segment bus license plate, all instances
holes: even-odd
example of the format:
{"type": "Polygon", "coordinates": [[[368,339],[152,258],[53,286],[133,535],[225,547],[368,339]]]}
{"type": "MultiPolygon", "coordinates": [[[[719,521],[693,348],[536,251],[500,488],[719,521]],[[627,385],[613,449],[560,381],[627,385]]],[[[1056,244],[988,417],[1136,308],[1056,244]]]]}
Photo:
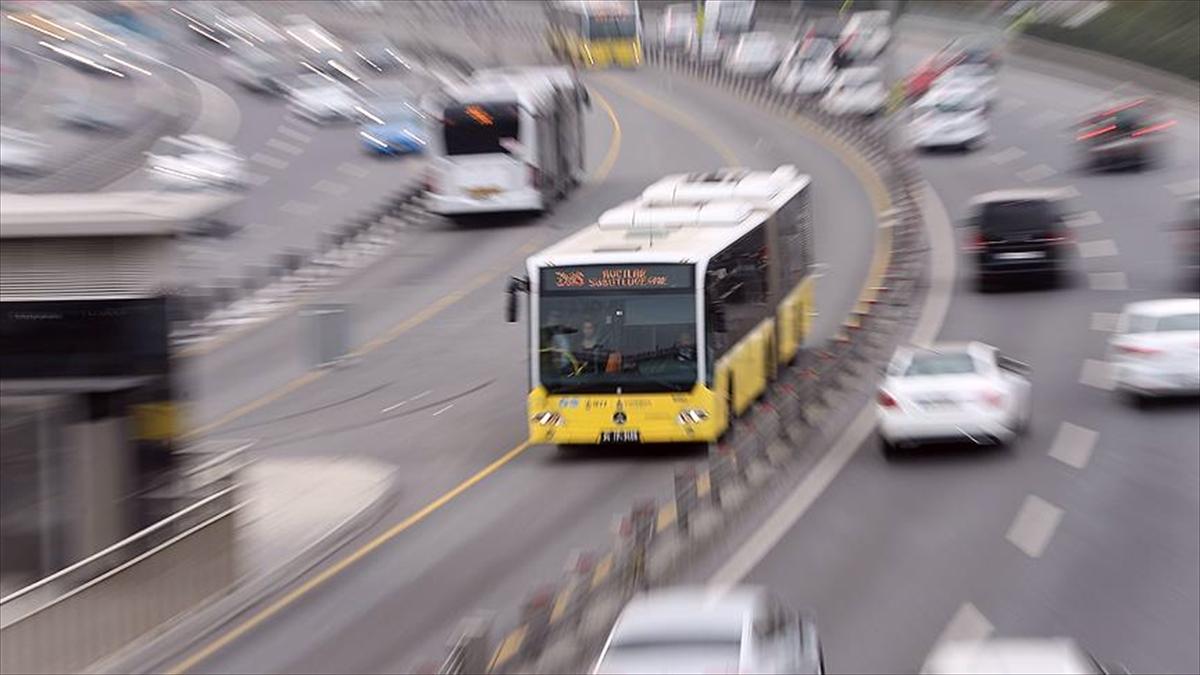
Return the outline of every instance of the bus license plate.
{"type": "Polygon", "coordinates": [[[600,443],[636,443],[640,442],[640,432],[635,430],[623,430],[621,431],[602,431],[600,434],[600,443]]]}

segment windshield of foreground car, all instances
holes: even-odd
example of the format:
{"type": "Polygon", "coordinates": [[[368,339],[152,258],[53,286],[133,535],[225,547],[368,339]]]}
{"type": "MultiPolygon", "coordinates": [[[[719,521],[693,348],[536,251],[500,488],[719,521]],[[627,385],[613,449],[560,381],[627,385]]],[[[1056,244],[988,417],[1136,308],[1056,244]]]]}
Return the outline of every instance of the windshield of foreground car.
{"type": "Polygon", "coordinates": [[[963,351],[954,353],[923,353],[914,355],[904,373],[904,377],[970,374],[976,372],[975,363],[971,356],[963,351]]]}

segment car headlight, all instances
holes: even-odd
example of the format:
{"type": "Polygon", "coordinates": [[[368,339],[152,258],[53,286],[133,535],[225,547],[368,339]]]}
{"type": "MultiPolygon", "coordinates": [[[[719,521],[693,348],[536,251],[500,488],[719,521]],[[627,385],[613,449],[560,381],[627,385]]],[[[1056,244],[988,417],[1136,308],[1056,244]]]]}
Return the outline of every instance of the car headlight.
{"type": "Polygon", "coordinates": [[[708,413],[702,409],[686,409],[677,414],[677,422],[682,425],[686,426],[691,425],[698,424],[705,420],[709,417],[708,413]]]}

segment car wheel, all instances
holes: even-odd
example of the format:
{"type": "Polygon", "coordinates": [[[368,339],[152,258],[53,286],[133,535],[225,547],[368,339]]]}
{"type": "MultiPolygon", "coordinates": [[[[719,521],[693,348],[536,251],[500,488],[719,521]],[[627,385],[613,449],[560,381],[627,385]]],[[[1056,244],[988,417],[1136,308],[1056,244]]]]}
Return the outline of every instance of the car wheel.
{"type": "Polygon", "coordinates": [[[886,461],[892,461],[898,458],[899,452],[899,447],[884,437],[880,435],[879,440],[880,449],[883,456],[886,461]]]}
{"type": "Polygon", "coordinates": [[[1133,408],[1140,410],[1146,410],[1150,405],[1150,398],[1145,394],[1135,391],[1127,391],[1123,392],[1126,399],[1133,408]]]}

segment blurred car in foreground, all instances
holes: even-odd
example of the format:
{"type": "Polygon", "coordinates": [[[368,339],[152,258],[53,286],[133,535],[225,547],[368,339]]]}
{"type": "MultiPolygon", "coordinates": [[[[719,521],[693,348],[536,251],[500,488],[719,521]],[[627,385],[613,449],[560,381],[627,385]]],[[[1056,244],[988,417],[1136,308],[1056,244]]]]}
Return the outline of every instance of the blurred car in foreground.
{"type": "Polygon", "coordinates": [[[738,587],[719,594],[703,587],[682,587],[655,591],[632,599],[618,617],[593,671],[598,674],[745,673],[824,673],[823,657],[815,623],[811,617],[789,610],[764,588],[738,587]]]}
{"type": "Polygon", "coordinates": [[[686,3],[681,3],[668,6],[664,12],[660,26],[661,33],[660,37],[663,45],[668,49],[677,49],[685,47],[688,43],[697,25],[696,17],[691,5],[686,3]]]}
{"type": "Polygon", "coordinates": [[[855,12],[841,33],[838,48],[849,62],[874,61],[886,48],[891,40],[891,14],[887,9],[855,12]]]}
{"type": "Polygon", "coordinates": [[[879,68],[872,66],[847,68],[837,76],[820,103],[830,113],[841,115],[877,115],[885,109],[887,98],[887,91],[882,79],[882,74],[879,68]]]}
{"type": "Polygon", "coordinates": [[[967,87],[938,86],[933,89],[914,105],[911,111],[912,119],[909,125],[910,137],[915,148],[926,149],[951,147],[966,150],[979,146],[991,131],[985,109],[985,102],[976,89],[967,87]]]}
{"type": "Polygon", "coordinates": [[[190,134],[178,137],[166,137],[159,139],[147,154],[146,169],[153,181],[164,188],[179,189],[212,188],[239,189],[247,186],[247,176],[244,159],[228,144],[205,136],[190,134]]]}
{"type": "Polygon", "coordinates": [[[897,450],[926,443],[967,441],[977,445],[1007,443],[1027,428],[1031,416],[1028,366],[999,353],[995,347],[980,342],[935,344],[927,349],[899,348],[887,368],[877,399],[880,443],[885,457],[893,457],[897,450]]]}
{"type": "Polygon", "coordinates": [[[1080,124],[1076,138],[1083,165],[1095,169],[1132,167],[1143,168],[1154,164],[1167,137],[1164,132],[1176,123],[1166,118],[1157,102],[1147,98],[1139,98],[1114,104],[1087,116],[1080,124]]]}
{"type": "Polygon", "coordinates": [[[288,94],[290,101],[290,109],[300,116],[318,124],[352,121],[362,115],[357,111],[361,106],[361,99],[346,86],[323,75],[314,73],[297,76],[288,86],[288,94]]]}
{"type": "Polygon", "coordinates": [[[987,290],[994,281],[1035,277],[1057,283],[1068,273],[1072,261],[1074,237],[1067,223],[1068,214],[1064,210],[1064,193],[1058,190],[1018,189],[996,191],[976,196],[968,206],[970,212],[966,224],[971,230],[965,250],[974,256],[979,290],[987,290]]]}
{"type": "Polygon", "coordinates": [[[950,68],[962,62],[964,54],[952,43],[922,60],[911,72],[905,81],[905,94],[908,99],[917,99],[925,95],[943,73],[950,68]]]}
{"type": "Polygon", "coordinates": [[[1181,298],[1137,302],[1127,305],[1118,319],[1117,329],[1109,341],[1109,356],[1115,388],[1139,403],[1149,397],[1169,395],[1200,395],[1200,298],[1181,298]]]}
{"type": "Polygon", "coordinates": [[[424,152],[428,142],[429,130],[425,116],[407,99],[396,98],[370,104],[364,122],[360,124],[359,135],[364,149],[371,153],[379,155],[404,155],[424,152]]]}
{"type": "Polygon", "coordinates": [[[779,65],[782,56],[782,50],[778,41],[772,34],[764,32],[754,32],[741,35],[733,48],[725,58],[724,65],[729,72],[750,77],[766,77],[779,65]]]}
{"type": "Polygon", "coordinates": [[[227,76],[236,83],[249,90],[260,93],[275,95],[283,95],[287,93],[287,79],[297,71],[295,66],[264,50],[253,48],[248,49],[239,49],[222,59],[222,66],[227,76]]]}
{"type": "Polygon", "coordinates": [[[797,44],[778,69],[772,79],[772,84],[782,91],[803,96],[809,96],[821,94],[831,85],[837,74],[833,64],[834,44],[825,40],[814,39],[797,44]]]}
{"type": "Polygon", "coordinates": [[[921,671],[922,675],[1106,675],[1112,673],[1128,673],[1122,666],[1103,666],[1072,640],[1064,638],[1043,639],[997,639],[985,641],[951,641],[938,646],[928,657],[921,671]]]}
{"type": "Polygon", "coordinates": [[[705,65],[720,63],[727,50],[726,45],[715,33],[707,32],[702,34],[693,32],[689,39],[688,52],[693,60],[705,65]]]}
{"type": "Polygon", "coordinates": [[[0,171],[18,174],[37,174],[46,170],[48,163],[48,146],[32,133],[9,127],[0,127],[0,171]]]}
{"type": "Polygon", "coordinates": [[[814,39],[826,40],[835,44],[841,39],[843,28],[843,23],[838,17],[822,17],[808,22],[802,32],[802,39],[806,41],[814,39]]]}
{"type": "Polygon", "coordinates": [[[48,107],[47,111],[51,117],[64,126],[89,131],[112,134],[127,131],[134,125],[134,112],[126,105],[93,100],[80,97],[66,100],[48,107]]]}
{"type": "Polygon", "coordinates": [[[987,64],[961,63],[946,69],[934,82],[932,90],[944,87],[950,87],[958,89],[972,89],[987,107],[992,106],[997,98],[997,89],[994,70],[987,64]]]}

